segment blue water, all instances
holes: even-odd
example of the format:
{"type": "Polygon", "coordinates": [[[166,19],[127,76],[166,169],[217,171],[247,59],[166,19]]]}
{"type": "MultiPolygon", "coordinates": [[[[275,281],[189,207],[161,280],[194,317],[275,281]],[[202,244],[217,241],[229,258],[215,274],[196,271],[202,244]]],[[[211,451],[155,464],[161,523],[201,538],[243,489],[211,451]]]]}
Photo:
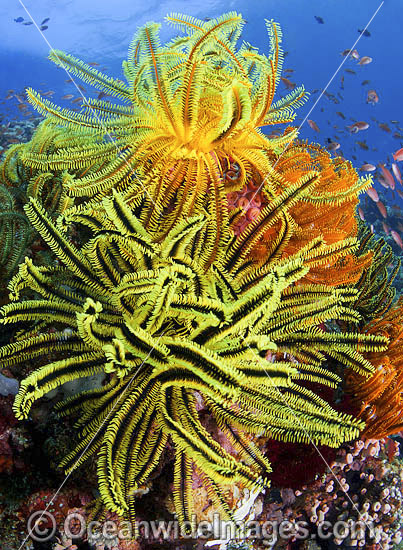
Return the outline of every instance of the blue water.
{"type": "MultiPolygon", "coordinates": [[[[363,29],[381,3],[380,0],[280,0],[189,1],[89,0],[27,0],[22,3],[16,0],[0,4],[0,112],[6,122],[14,117],[22,118],[15,99],[4,100],[9,89],[21,92],[27,85],[42,91],[55,90],[52,101],[67,107],[70,103],[59,99],[65,94],[77,92],[65,81],[68,77],[65,72],[55,67],[46,57],[50,47],[67,51],[88,62],[98,62],[112,76],[121,77],[121,62],[126,56],[128,46],[135,29],[149,21],[162,21],[166,13],[177,12],[212,18],[230,10],[240,12],[247,21],[243,35],[245,40],[260,48],[262,52],[268,52],[268,40],[263,19],[272,18],[280,23],[283,31],[283,50],[289,52],[282,67],[295,70],[288,78],[297,85],[303,84],[308,91],[319,89],[299,111],[297,123],[301,122],[337,69],[342,60],[341,51],[351,48],[359,36],[358,29],[363,29]],[[49,16],[48,28],[41,34],[34,25],[27,26],[15,22],[14,18],[23,17],[25,21],[31,20],[23,4],[39,27],[42,20],[49,16]],[[315,15],[323,18],[325,24],[318,24],[315,15]]],[[[386,0],[369,26],[370,37],[361,37],[356,48],[361,56],[369,56],[374,59],[370,65],[359,66],[355,60],[348,59],[327,89],[340,103],[336,104],[323,96],[309,117],[317,123],[321,133],[314,132],[306,122],[302,127],[300,135],[325,145],[327,138],[340,142],[343,155],[358,167],[365,161],[376,165],[384,161],[390,169],[391,153],[403,146],[403,141],[392,134],[403,134],[401,90],[402,77],[400,73],[402,20],[398,0],[386,0]],[[345,127],[356,120],[369,122],[370,129],[351,135],[345,127]],[[379,103],[374,105],[365,104],[368,89],[375,89],[379,96],[379,103]],[[387,123],[392,131],[388,133],[378,127],[378,122],[387,123]],[[356,142],[366,140],[368,151],[362,150],[356,142]],[[347,120],[342,120],[335,111],[343,112],[347,120]],[[354,75],[345,72],[345,68],[357,71],[354,75]],[[339,86],[344,74],[344,90],[339,86]],[[370,85],[360,85],[365,80],[370,80],[370,85]]],[[[164,23],[161,35],[163,39],[175,33],[164,23]]],[[[285,86],[280,83],[276,95],[277,99],[286,93],[285,86]]],[[[391,196],[391,192],[379,187],[383,193],[391,196]]],[[[398,196],[393,199],[402,203],[398,196]]]]}

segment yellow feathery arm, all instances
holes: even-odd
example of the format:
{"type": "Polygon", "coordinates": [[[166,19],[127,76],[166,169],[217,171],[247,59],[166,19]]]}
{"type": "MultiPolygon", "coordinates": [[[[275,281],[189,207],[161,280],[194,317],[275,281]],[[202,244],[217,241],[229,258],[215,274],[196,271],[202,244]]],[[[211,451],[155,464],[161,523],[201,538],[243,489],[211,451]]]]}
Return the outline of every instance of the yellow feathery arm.
{"type": "Polygon", "coordinates": [[[125,201],[122,195],[113,190],[112,193],[112,197],[105,198],[102,203],[106,212],[118,231],[124,235],[131,234],[138,234],[151,248],[152,244],[151,239],[147,231],[133,213],[125,201]]]}
{"type": "Polygon", "coordinates": [[[10,343],[4,346],[0,347],[0,367],[10,367],[28,361],[32,361],[34,358],[42,356],[48,352],[50,347],[55,354],[73,352],[78,353],[82,353],[91,351],[91,349],[83,343],[77,332],[66,333],[58,331],[54,333],[45,333],[34,336],[15,342],[10,343]]]}
{"type": "Polygon", "coordinates": [[[27,215],[32,224],[38,231],[42,237],[49,245],[52,250],[60,259],[60,260],[84,281],[102,294],[107,291],[101,286],[95,278],[92,270],[87,260],[83,257],[78,249],[62,235],[45,213],[43,208],[36,200],[31,198],[29,203],[24,208],[27,215]]]}
{"type": "MultiPolygon", "coordinates": [[[[127,475],[126,480],[127,490],[127,494],[130,495],[130,490],[138,487],[142,484],[147,482],[151,473],[157,468],[168,439],[168,434],[164,433],[161,427],[163,423],[157,415],[156,425],[152,425],[149,431],[144,432],[144,437],[138,447],[129,447],[130,455],[128,459],[127,475]],[[135,453],[132,451],[138,451],[139,447],[140,451],[135,453]]],[[[150,418],[152,422],[155,420],[150,418]]]]}
{"type": "Polygon", "coordinates": [[[92,130],[102,134],[103,128],[99,121],[94,117],[73,112],[55,105],[48,100],[41,98],[41,96],[31,88],[27,88],[26,92],[28,100],[39,113],[45,116],[51,116],[57,124],[69,127],[74,124],[79,131],[84,128],[87,130],[92,130]]]}
{"type": "Polygon", "coordinates": [[[161,107],[167,121],[176,135],[178,130],[169,95],[163,77],[164,70],[163,63],[156,54],[156,50],[160,47],[158,32],[161,25],[154,23],[144,26],[139,32],[139,37],[144,54],[147,61],[146,63],[150,72],[150,83],[154,84],[150,90],[151,94],[161,107]]]}
{"type": "Polygon", "coordinates": [[[225,268],[230,271],[235,270],[247,255],[262,233],[278,221],[284,212],[289,209],[305,196],[317,185],[318,180],[318,176],[316,172],[311,172],[301,177],[298,182],[292,185],[277,197],[271,200],[269,204],[262,209],[257,219],[251,222],[239,238],[233,242],[228,251],[225,258],[225,268]]]}
{"type": "Polygon", "coordinates": [[[66,302],[68,304],[78,305],[83,304],[85,299],[83,295],[79,293],[60,286],[56,287],[54,284],[54,278],[57,271],[43,266],[35,266],[30,258],[26,257],[24,263],[20,264],[18,273],[13,277],[8,286],[10,292],[9,296],[11,300],[15,301],[19,299],[24,290],[29,289],[34,291],[50,301],[66,302]]]}
{"type": "MultiPolygon", "coordinates": [[[[150,387],[146,388],[146,396],[141,388],[131,391],[129,395],[125,397],[119,405],[118,409],[109,423],[104,438],[104,443],[101,449],[98,465],[99,489],[104,501],[114,511],[121,514],[129,507],[124,495],[123,483],[124,479],[126,454],[130,437],[135,431],[138,424],[143,425],[143,429],[146,429],[149,417],[152,412],[152,406],[155,402],[159,391],[159,384],[155,383],[150,387]]],[[[138,433],[141,435],[141,425],[138,433]]]]}
{"type": "Polygon", "coordinates": [[[124,83],[113,78],[109,77],[87,64],[71,55],[56,49],[52,49],[49,54],[49,59],[59,66],[82,79],[83,81],[96,87],[106,92],[111,95],[116,96],[123,100],[129,101],[129,89],[124,83]]]}
{"type": "Polygon", "coordinates": [[[199,51],[205,44],[205,43],[225,32],[231,32],[243,27],[244,23],[243,17],[235,12],[229,12],[211,21],[204,24],[203,34],[198,33],[195,37],[194,43],[189,53],[189,60],[191,61],[194,56],[199,53],[199,51]]]}
{"type": "MultiPolygon", "coordinates": [[[[246,466],[237,464],[234,458],[228,454],[228,457],[218,453],[210,447],[210,443],[201,439],[200,434],[196,438],[191,430],[186,429],[179,421],[175,419],[174,405],[175,401],[168,398],[170,391],[168,390],[163,394],[162,403],[163,413],[166,427],[172,438],[176,446],[190,456],[206,474],[217,482],[227,484],[242,480],[247,486],[251,487],[256,484],[257,476],[251,469],[246,466]]],[[[183,408],[179,406],[178,413],[182,419],[184,414],[186,414],[186,420],[190,421],[190,417],[183,408]]]]}
{"type": "Polygon", "coordinates": [[[27,418],[32,405],[35,401],[53,389],[71,380],[82,377],[91,376],[102,371],[105,363],[105,359],[102,354],[92,353],[88,353],[75,357],[61,360],[42,367],[36,370],[21,382],[20,389],[16,397],[13,408],[17,418],[27,418]]]}
{"type": "Polygon", "coordinates": [[[32,320],[43,321],[47,324],[58,322],[73,326],[75,322],[76,313],[80,311],[79,307],[59,301],[55,301],[51,302],[47,300],[26,300],[18,302],[12,302],[4,306],[1,310],[1,324],[17,323],[23,321],[32,320]]]}
{"type": "Polygon", "coordinates": [[[185,454],[182,450],[177,449],[175,453],[174,472],[174,481],[173,498],[176,512],[180,524],[184,524],[185,522],[190,520],[194,508],[193,503],[193,495],[191,490],[192,484],[192,474],[193,468],[192,461],[189,456],[185,454]]]}
{"type": "Polygon", "coordinates": [[[119,152],[119,145],[115,143],[100,143],[98,144],[88,144],[84,151],[82,147],[70,147],[67,149],[58,150],[55,154],[40,154],[28,151],[21,156],[22,160],[34,167],[41,170],[51,170],[78,169],[83,168],[94,162],[101,162],[113,160],[119,152]]]}

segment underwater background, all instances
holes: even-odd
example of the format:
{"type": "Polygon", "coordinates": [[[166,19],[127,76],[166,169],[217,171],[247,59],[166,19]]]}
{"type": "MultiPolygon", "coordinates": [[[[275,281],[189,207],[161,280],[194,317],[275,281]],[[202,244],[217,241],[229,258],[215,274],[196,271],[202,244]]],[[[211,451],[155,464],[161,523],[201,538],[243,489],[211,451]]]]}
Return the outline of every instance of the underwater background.
{"type": "MultiPolygon", "coordinates": [[[[25,89],[31,87],[54,104],[79,113],[82,98],[105,99],[96,89],[80,81],[80,92],[66,73],[48,59],[49,49],[63,50],[115,79],[123,79],[122,65],[135,30],[151,21],[162,23],[160,34],[162,44],[178,33],[163,22],[166,14],[183,13],[207,22],[231,11],[241,14],[246,21],[241,38],[268,55],[270,46],[264,19],[273,20],[281,26],[284,57],[281,79],[276,88],[275,102],[288,95],[294,88],[303,85],[309,94],[308,100],[297,110],[293,126],[299,127],[299,139],[321,145],[333,158],[340,157],[350,161],[360,176],[373,175],[374,185],[359,196],[360,203],[356,213],[374,236],[382,238],[393,253],[394,267],[403,255],[403,188],[400,171],[403,158],[403,124],[401,60],[401,4],[395,0],[347,0],[181,1],[93,0],[27,0],[23,2],[12,0],[0,6],[0,163],[10,146],[29,141],[36,127],[43,119],[27,100],[25,89]]],[[[233,537],[218,537],[213,548],[236,550],[271,548],[291,550],[311,550],[365,548],[371,550],[402,549],[402,526],[403,428],[391,434],[378,432],[330,450],[325,446],[296,445],[292,442],[272,446],[268,455],[273,468],[270,487],[263,498],[246,490],[246,496],[233,491],[231,503],[253,518],[282,523],[302,517],[309,525],[309,535],[304,539],[268,534],[245,541],[237,532],[233,537]],[[374,521],[379,528],[375,537],[356,537],[333,534],[326,538],[317,536],[319,522],[326,518],[333,523],[351,518],[374,521]],[[333,474],[325,466],[330,463],[333,474]]],[[[0,547],[12,550],[26,548],[37,550],[111,549],[115,550],[202,549],[207,543],[202,537],[155,533],[148,539],[133,541],[110,537],[67,536],[60,527],[65,516],[71,512],[83,513],[95,493],[96,477],[94,473],[75,474],[56,497],[55,492],[64,479],[56,465],[69,450],[75,431],[52,415],[50,404],[38,407],[27,422],[17,423],[12,408],[17,383],[7,369],[8,381],[0,380],[0,547]],[[46,541],[27,538],[27,522],[32,514],[46,509],[56,516],[59,531],[46,541]]],[[[171,478],[163,473],[154,489],[161,494],[160,518],[169,521],[174,511],[172,503],[166,505],[165,497],[172,489],[171,478]]],[[[395,304],[403,292],[403,274],[400,266],[394,275],[395,304]]],[[[154,501],[146,498],[139,520],[152,518],[158,496],[154,501]]],[[[35,239],[30,252],[31,259],[37,252],[42,265],[49,261],[40,241],[35,239]]],[[[205,509],[206,503],[201,496],[195,507],[201,514],[205,509]]],[[[355,407],[348,402],[342,413],[356,413],[355,407]]],[[[398,336],[398,360],[401,364],[402,338],[398,336]]],[[[9,335],[6,331],[1,334],[1,345],[8,343],[9,335]]],[[[397,385],[403,392],[403,375],[400,371],[397,385]]],[[[2,288],[1,305],[7,302],[6,291],[2,288]]],[[[70,393],[87,388],[78,383],[70,393]]],[[[0,215],[7,199],[1,195],[0,215]]],[[[401,317],[391,324],[401,329],[401,317]]],[[[384,269],[391,273],[392,258],[384,269]]],[[[31,367],[27,359],[24,374],[31,367]]],[[[336,410],[342,399],[335,398],[336,410]]]]}

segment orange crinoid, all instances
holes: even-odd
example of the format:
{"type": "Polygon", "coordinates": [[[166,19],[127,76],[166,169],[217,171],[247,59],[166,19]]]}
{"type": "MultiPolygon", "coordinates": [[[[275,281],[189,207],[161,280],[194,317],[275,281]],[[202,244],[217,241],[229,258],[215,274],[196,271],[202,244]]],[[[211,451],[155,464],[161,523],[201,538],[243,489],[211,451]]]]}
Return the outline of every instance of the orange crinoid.
{"type": "Polygon", "coordinates": [[[360,416],[367,424],[362,436],[366,438],[374,438],[378,439],[403,431],[403,302],[401,298],[386,314],[368,324],[365,328],[365,332],[369,334],[386,336],[390,341],[387,351],[366,353],[366,358],[375,366],[376,371],[370,378],[366,378],[359,374],[350,371],[347,381],[347,389],[360,409],[360,416]]]}

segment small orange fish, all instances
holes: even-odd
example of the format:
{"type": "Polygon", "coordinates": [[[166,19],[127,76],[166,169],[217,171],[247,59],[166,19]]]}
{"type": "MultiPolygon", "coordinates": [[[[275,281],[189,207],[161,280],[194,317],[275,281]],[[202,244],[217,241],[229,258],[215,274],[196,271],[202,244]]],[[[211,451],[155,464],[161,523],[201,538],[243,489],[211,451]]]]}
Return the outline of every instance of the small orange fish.
{"type": "Polygon", "coordinates": [[[402,240],[400,236],[396,231],[392,230],[390,231],[391,235],[397,245],[402,249],[403,249],[403,244],[402,240]]]}
{"type": "Polygon", "coordinates": [[[366,163],[362,165],[359,170],[362,171],[367,172],[371,172],[376,170],[376,168],[373,164],[367,163],[366,163]]]}
{"type": "Polygon", "coordinates": [[[396,179],[400,184],[401,185],[403,185],[402,180],[402,178],[400,170],[397,164],[396,163],[392,163],[392,171],[396,179]]]}
{"type": "Polygon", "coordinates": [[[362,149],[366,151],[368,151],[369,148],[366,142],[366,140],[362,141],[361,141],[358,140],[354,142],[362,149]]]}
{"type": "Polygon", "coordinates": [[[86,90],[83,86],[79,85],[78,84],[78,88],[83,92],[86,93],[86,90]]]}
{"type": "Polygon", "coordinates": [[[294,89],[295,87],[295,83],[293,83],[288,79],[284,77],[280,77],[281,80],[288,90],[289,89],[294,89]]]}
{"type": "Polygon", "coordinates": [[[356,122],[351,125],[347,126],[347,128],[350,132],[351,133],[357,133],[358,131],[365,130],[369,127],[369,123],[368,123],[364,121],[360,121],[356,122]]]}
{"type": "Polygon", "coordinates": [[[368,56],[364,56],[359,60],[358,64],[361,66],[371,63],[373,59],[371,59],[373,58],[368,56]]]}
{"type": "Polygon", "coordinates": [[[75,96],[72,94],[67,94],[63,96],[60,98],[63,100],[68,100],[73,98],[75,96]]]}
{"type": "Polygon", "coordinates": [[[385,222],[382,222],[382,226],[384,231],[385,232],[387,236],[388,234],[389,236],[390,230],[388,226],[385,222]]]}
{"type": "Polygon", "coordinates": [[[326,145],[326,149],[329,151],[335,151],[339,149],[340,147],[340,143],[332,141],[331,141],[326,145]]]}
{"type": "Polygon", "coordinates": [[[370,198],[375,202],[378,203],[379,201],[379,197],[377,192],[375,188],[372,187],[368,189],[367,190],[366,192],[370,198]]]}
{"type": "Polygon", "coordinates": [[[353,50],[352,50],[350,54],[352,58],[357,60],[359,59],[359,55],[357,50],[355,49],[353,50]]]}
{"type": "Polygon", "coordinates": [[[367,92],[367,96],[366,103],[374,105],[379,102],[379,97],[376,91],[374,90],[370,90],[367,92]]]}
{"type": "Polygon", "coordinates": [[[403,148],[401,148],[399,149],[393,153],[393,159],[396,161],[403,161],[403,148]]]}
{"type": "Polygon", "coordinates": [[[370,124],[364,121],[359,121],[354,123],[354,126],[358,128],[359,131],[368,129],[369,125],[370,124]]]}
{"type": "Polygon", "coordinates": [[[99,66],[99,63],[95,62],[91,62],[89,63],[88,64],[88,65],[93,66],[99,66]]]}
{"type": "Polygon", "coordinates": [[[376,204],[378,208],[379,211],[383,217],[384,218],[386,219],[387,217],[387,211],[385,205],[380,201],[379,200],[376,204]]]}
{"type": "Polygon", "coordinates": [[[380,123],[378,124],[379,128],[388,133],[391,133],[391,130],[387,123],[380,123]]]}
{"type": "Polygon", "coordinates": [[[313,120],[309,119],[306,120],[311,128],[312,129],[317,132],[320,132],[320,130],[318,126],[313,120]]]}
{"type": "Polygon", "coordinates": [[[358,207],[358,212],[359,216],[362,221],[365,221],[365,216],[363,211],[361,207],[358,207]]]}
{"type": "Polygon", "coordinates": [[[395,181],[392,174],[391,173],[385,166],[384,164],[379,164],[378,166],[380,167],[383,176],[390,189],[394,190],[395,188],[395,181]]]}
{"type": "Polygon", "coordinates": [[[79,97],[77,98],[73,100],[72,99],[72,103],[79,103],[83,101],[83,98],[81,97],[79,97]]]}
{"type": "Polygon", "coordinates": [[[381,174],[377,176],[378,183],[379,182],[385,189],[389,189],[389,186],[384,177],[381,174]]]}
{"type": "Polygon", "coordinates": [[[51,91],[48,91],[41,94],[45,97],[49,97],[53,96],[55,92],[53,90],[49,90],[51,91]]]}

